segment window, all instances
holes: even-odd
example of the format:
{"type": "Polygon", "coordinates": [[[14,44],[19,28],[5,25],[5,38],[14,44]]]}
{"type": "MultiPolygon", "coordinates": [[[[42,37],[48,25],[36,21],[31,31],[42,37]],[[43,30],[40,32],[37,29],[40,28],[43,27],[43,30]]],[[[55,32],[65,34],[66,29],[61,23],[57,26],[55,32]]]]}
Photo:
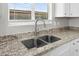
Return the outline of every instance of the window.
{"type": "Polygon", "coordinates": [[[48,5],[45,3],[36,3],[35,6],[35,19],[40,19],[38,18],[43,19],[48,19],[48,5]]]}
{"type": "Polygon", "coordinates": [[[10,10],[10,20],[29,20],[30,19],[31,21],[32,17],[34,17],[34,19],[45,19],[45,20],[48,19],[48,4],[47,3],[36,3],[33,5],[31,3],[11,3],[9,4],[9,10],[10,10]],[[32,8],[33,6],[34,8],[32,8]],[[33,13],[32,11],[34,11],[33,13]],[[33,16],[34,14],[35,16],[33,16]],[[32,16],[31,16],[32,15],[32,16]]]}
{"type": "Polygon", "coordinates": [[[11,3],[10,5],[9,3],[10,16],[10,20],[17,20],[15,19],[20,20],[24,20],[31,19],[31,9],[32,5],[29,3],[11,3]]]}

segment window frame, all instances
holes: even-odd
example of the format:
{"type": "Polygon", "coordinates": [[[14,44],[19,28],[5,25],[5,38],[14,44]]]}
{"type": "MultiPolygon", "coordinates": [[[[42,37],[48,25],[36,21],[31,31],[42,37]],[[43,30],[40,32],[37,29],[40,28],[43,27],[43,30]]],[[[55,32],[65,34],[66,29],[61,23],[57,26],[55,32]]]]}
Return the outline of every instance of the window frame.
{"type": "MultiPolygon", "coordinates": [[[[35,18],[35,3],[32,3],[31,16],[32,14],[31,19],[23,20],[25,19],[21,20],[22,19],[18,20],[17,19],[13,20],[10,20],[10,9],[8,7],[8,20],[10,24],[9,25],[12,23],[17,22],[15,23],[22,22],[28,23],[31,22],[32,23],[36,21],[35,18]]],[[[47,8],[48,15],[48,19],[44,19],[42,20],[48,21],[50,21],[48,22],[52,21],[52,10],[50,10],[51,8],[49,7],[52,7],[52,3],[47,3],[48,7],[47,5],[48,10],[47,8]],[[51,16],[50,17],[50,15],[51,15],[51,16]]],[[[33,23],[32,25],[34,25],[33,23]]],[[[29,23],[29,25],[30,25],[30,24],[29,23]]]]}

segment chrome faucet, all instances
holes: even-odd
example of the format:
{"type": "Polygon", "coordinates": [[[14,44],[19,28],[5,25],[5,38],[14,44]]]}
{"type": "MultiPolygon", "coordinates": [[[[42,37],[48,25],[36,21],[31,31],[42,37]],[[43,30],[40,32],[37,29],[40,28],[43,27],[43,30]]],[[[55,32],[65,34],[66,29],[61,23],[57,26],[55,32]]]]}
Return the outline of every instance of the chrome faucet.
{"type": "Polygon", "coordinates": [[[36,39],[35,37],[34,44],[36,48],[37,46],[37,41],[38,31],[37,27],[39,26],[37,26],[38,24],[37,25],[38,21],[42,21],[44,23],[44,27],[46,27],[45,21],[43,20],[37,19],[35,22],[35,33],[36,39]]]}
{"type": "Polygon", "coordinates": [[[44,24],[44,29],[46,26],[45,21],[43,20],[37,19],[35,22],[35,36],[39,35],[38,34],[37,24],[38,26],[37,22],[38,24],[38,21],[42,21],[44,24]]]}

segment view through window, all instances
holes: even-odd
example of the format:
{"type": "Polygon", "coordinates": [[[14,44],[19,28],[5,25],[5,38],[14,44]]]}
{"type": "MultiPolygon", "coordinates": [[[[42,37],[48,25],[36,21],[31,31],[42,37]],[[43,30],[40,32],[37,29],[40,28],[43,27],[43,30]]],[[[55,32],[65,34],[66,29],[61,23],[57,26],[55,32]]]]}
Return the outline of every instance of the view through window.
{"type": "Polygon", "coordinates": [[[19,20],[21,20],[25,19],[23,20],[31,19],[31,6],[33,5],[26,3],[11,3],[10,5],[9,3],[10,15],[10,19],[13,20],[11,19],[15,20],[13,19],[17,20],[15,19],[19,20]]]}
{"type": "Polygon", "coordinates": [[[38,18],[43,19],[48,19],[48,5],[45,3],[36,3],[35,6],[35,19],[40,19],[38,18]]]}
{"type": "MultiPolygon", "coordinates": [[[[32,6],[32,4],[30,3],[11,3],[9,4],[10,16],[10,20],[29,20],[30,19],[31,20],[32,6]]],[[[35,10],[35,19],[40,19],[38,18],[43,19],[48,19],[48,13],[47,8],[48,10],[48,5],[45,3],[36,3],[35,6],[34,10],[35,8],[34,12],[35,10]]]]}

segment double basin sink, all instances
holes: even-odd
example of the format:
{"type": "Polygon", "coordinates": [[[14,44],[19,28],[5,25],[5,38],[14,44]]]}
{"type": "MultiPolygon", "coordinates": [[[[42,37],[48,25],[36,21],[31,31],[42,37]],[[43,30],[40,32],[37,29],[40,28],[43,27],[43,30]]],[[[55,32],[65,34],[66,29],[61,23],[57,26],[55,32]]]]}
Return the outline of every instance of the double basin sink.
{"type": "Polygon", "coordinates": [[[52,43],[57,41],[61,39],[60,38],[53,36],[46,35],[39,37],[26,40],[24,40],[22,41],[23,45],[29,49],[36,47],[38,48],[41,47],[42,47],[48,44],[48,43],[52,43]],[[36,41],[37,46],[35,46],[35,42],[34,44],[35,39],[36,41]]]}

